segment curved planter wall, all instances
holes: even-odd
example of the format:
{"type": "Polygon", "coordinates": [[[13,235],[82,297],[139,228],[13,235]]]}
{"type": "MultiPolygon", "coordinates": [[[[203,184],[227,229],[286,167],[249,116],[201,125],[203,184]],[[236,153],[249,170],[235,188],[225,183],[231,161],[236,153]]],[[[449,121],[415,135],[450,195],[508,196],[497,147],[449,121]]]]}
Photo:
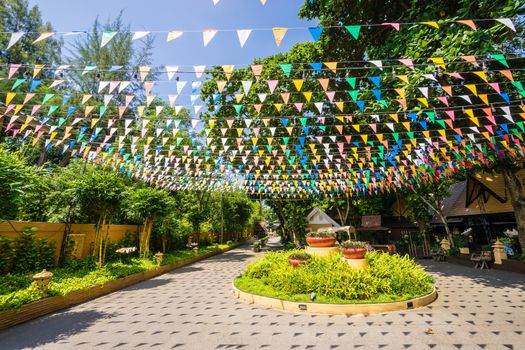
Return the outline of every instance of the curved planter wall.
{"type": "Polygon", "coordinates": [[[435,287],[432,292],[424,296],[404,301],[383,303],[351,304],[333,304],[289,301],[248,293],[240,290],[232,284],[234,296],[249,303],[269,308],[297,313],[334,314],[348,315],[361,314],[372,314],[406,310],[413,309],[425,306],[436,300],[438,296],[435,287]]]}

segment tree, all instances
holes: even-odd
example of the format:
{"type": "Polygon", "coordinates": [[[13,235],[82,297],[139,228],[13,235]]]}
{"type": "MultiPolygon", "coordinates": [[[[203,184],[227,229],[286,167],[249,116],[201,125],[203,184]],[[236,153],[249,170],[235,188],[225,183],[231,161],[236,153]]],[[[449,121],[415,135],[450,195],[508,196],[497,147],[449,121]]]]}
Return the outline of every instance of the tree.
{"type": "Polygon", "coordinates": [[[27,165],[23,157],[21,157],[19,153],[7,151],[4,147],[0,147],[0,219],[16,219],[20,213],[21,209],[27,204],[24,200],[28,198],[28,194],[34,191],[41,191],[38,187],[39,181],[39,174],[40,170],[27,165]]]}
{"type": "Polygon", "coordinates": [[[174,204],[167,191],[149,187],[144,188],[134,189],[127,192],[124,206],[129,217],[133,219],[142,221],[142,230],[140,234],[139,241],[140,254],[144,256],[148,255],[150,251],[150,243],[151,235],[155,222],[165,217],[174,206],[174,204]]]}
{"type": "MultiPolygon", "coordinates": [[[[88,93],[95,93],[95,97],[99,97],[98,92],[98,82],[116,80],[133,82],[127,91],[134,94],[138,94],[144,90],[138,75],[138,66],[151,64],[152,59],[153,37],[149,36],[141,40],[142,46],[138,47],[132,40],[132,32],[129,26],[124,24],[122,20],[122,10],[115,20],[102,24],[96,19],[89,33],[76,41],[71,52],[71,63],[80,67],[96,65],[97,69],[92,74],[83,74],[82,70],[69,72],[70,77],[81,91],[88,93]],[[100,47],[103,32],[119,32],[105,47],[100,47]],[[110,67],[122,67],[115,71],[110,71],[110,67]]],[[[155,76],[155,72],[148,77],[152,80],[155,76]]]]}
{"type": "Polygon", "coordinates": [[[102,267],[105,257],[105,251],[108,243],[109,225],[120,208],[125,188],[123,181],[119,176],[109,172],[95,171],[88,171],[83,174],[75,185],[75,195],[83,211],[96,221],[94,245],[92,255],[98,258],[98,268],[102,267]],[[106,226],[106,232],[103,236],[102,229],[106,226]]]}

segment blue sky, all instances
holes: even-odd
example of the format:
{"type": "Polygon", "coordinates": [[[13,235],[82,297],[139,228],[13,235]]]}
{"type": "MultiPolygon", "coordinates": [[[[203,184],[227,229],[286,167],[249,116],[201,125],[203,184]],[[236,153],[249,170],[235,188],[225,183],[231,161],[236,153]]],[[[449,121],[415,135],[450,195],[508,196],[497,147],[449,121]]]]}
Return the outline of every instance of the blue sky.
{"type": "MultiPolygon", "coordinates": [[[[212,0],[91,0],[87,1],[65,0],[30,0],[30,5],[38,5],[45,21],[51,21],[55,30],[61,32],[89,30],[97,16],[102,23],[114,19],[123,8],[123,21],[130,25],[132,31],[154,31],[220,29],[239,29],[284,27],[288,28],[314,26],[315,23],[299,19],[297,14],[304,0],[267,0],[265,7],[259,0],[221,0],[215,7],[212,0]]],[[[290,29],[279,47],[277,47],[271,30],[254,31],[242,49],[235,31],[223,32],[219,31],[207,47],[203,46],[202,32],[185,33],[181,38],[167,43],[165,33],[156,34],[153,63],[157,66],[164,65],[207,65],[224,64],[245,65],[251,63],[253,59],[289,50],[297,42],[311,41],[312,38],[307,29],[297,30],[290,29]]],[[[175,93],[175,84],[164,82],[156,85],[152,92],[160,95],[165,98],[167,94],[175,93]]],[[[189,91],[188,86],[177,101],[177,104],[189,105],[189,91]]],[[[179,78],[190,81],[196,79],[194,74],[184,74],[179,78]]],[[[75,37],[65,37],[66,47],[75,37]]],[[[190,70],[189,66],[180,69],[190,70]]]]}
{"type": "MultiPolygon", "coordinates": [[[[215,7],[212,0],[156,0],[152,1],[134,0],[95,0],[83,1],[61,0],[30,0],[30,4],[39,6],[45,20],[49,20],[57,31],[88,30],[97,16],[103,23],[108,19],[114,19],[120,10],[124,9],[124,21],[130,24],[132,30],[182,30],[263,28],[280,27],[305,27],[313,24],[298,18],[297,14],[304,0],[267,0],[266,6],[262,6],[260,0],[221,0],[215,7]]],[[[176,64],[180,65],[243,64],[249,63],[256,57],[262,57],[287,50],[297,42],[312,40],[307,30],[289,30],[280,47],[277,48],[271,31],[253,31],[245,46],[241,49],[236,32],[219,32],[207,47],[203,48],[202,33],[186,33],[179,39],[166,44],[165,34],[157,34],[156,45],[154,52],[154,64],[176,64]]]]}

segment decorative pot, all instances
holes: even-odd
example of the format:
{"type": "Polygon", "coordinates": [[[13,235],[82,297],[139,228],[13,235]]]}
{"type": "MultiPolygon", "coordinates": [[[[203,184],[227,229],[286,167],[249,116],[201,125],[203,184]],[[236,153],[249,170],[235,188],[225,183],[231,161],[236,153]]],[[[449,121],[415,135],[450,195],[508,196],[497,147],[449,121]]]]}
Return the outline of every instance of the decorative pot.
{"type": "Polygon", "coordinates": [[[302,265],[306,263],[306,260],[289,259],[288,261],[290,265],[291,265],[295,268],[300,265],[302,265]]]}
{"type": "Polygon", "coordinates": [[[336,241],[336,237],[307,237],[306,240],[309,246],[312,247],[331,247],[335,246],[336,241]]]}
{"type": "Polygon", "coordinates": [[[368,249],[364,248],[342,248],[341,251],[345,258],[350,259],[363,259],[368,249]]]}

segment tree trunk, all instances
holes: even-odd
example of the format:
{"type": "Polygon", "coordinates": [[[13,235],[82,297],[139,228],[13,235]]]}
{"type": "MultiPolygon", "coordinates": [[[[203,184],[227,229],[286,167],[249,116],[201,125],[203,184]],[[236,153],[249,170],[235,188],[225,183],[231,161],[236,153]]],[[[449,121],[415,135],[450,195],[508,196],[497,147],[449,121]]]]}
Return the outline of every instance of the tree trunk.
{"type": "Polygon", "coordinates": [[[516,220],[519,242],[523,252],[525,250],[525,197],[523,191],[523,187],[520,180],[518,179],[517,174],[518,169],[512,169],[509,167],[505,167],[501,170],[504,177],[506,188],[510,195],[510,199],[513,207],[516,220]]]}
{"type": "Polygon", "coordinates": [[[419,198],[433,211],[437,214],[444,226],[446,232],[446,236],[447,236],[450,243],[451,247],[455,247],[455,244],[453,239],[452,234],[449,228],[446,218],[440,210],[429,201],[422,196],[413,189],[414,193],[416,193],[418,197],[419,198]]]}

